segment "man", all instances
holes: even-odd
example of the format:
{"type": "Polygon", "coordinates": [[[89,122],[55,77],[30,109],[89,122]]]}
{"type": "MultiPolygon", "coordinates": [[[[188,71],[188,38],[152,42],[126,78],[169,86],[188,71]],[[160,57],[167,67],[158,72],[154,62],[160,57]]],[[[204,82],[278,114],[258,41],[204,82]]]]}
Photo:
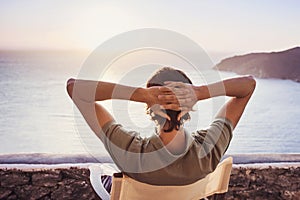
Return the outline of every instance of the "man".
{"type": "Polygon", "coordinates": [[[233,130],[236,126],[250,98],[254,91],[256,83],[252,76],[245,76],[227,79],[207,85],[195,86],[183,72],[169,67],[164,67],[156,72],[148,81],[147,88],[134,87],[99,81],[69,79],[67,85],[68,93],[93,131],[101,140],[117,166],[122,172],[139,181],[155,185],[184,185],[192,183],[204,177],[215,169],[229,145],[233,130]],[[120,99],[146,103],[151,117],[156,124],[156,134],[148,138],[141,138],[138,132],[125,130],[121,125],[116,123],[111,114],[101,105],[96,102],[109,99],[120,99]],[[204,130],[197,130],[191,134],[184,130],[183,123],[190,118],[188,113],[198,101],[223,95],[231,97],[219,110],[210,126],[204,130]]]}

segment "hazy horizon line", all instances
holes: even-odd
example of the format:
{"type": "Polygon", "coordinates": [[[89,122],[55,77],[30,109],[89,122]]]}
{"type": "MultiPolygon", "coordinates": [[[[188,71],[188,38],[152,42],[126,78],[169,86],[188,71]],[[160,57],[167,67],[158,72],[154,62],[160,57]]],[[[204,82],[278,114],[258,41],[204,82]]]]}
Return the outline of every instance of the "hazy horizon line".
{"type": "MultiPolygon", "coordinates": [[[[87,55],[94,51],[96,49],[82,48],[1,48],[0,46],[0,53],[3,52],[12,52],[18,53],[16,52],[23,53],[73,53],[87,55]]],[[[295,48],[300,47],[300,45],[295,45],[291,47],[278,50],[279,49],[270,50],[266,51],[258,50],[250,50],[252,51],[246,50],[238,50],[234,51],[232,50],[224,51],[218,50],[204,49],[204,50],[213,61],[217,63],[224,59],[236,56],[239,56],[254,53],[267,53],[280,52],[295,48]]]]}
{"type": "MultiPolygon", "coordinates": [[[[40,47],[36,47],[14,48],[4,47],[0,47],[0,51],[92,51],[97,48],[54,48],[40,47]]],[[[244,52],[258,52],[256,53],[264,52],[266,53],[276,51],[274,52],[283,51],[295,48],[300,47],[300,43],[299,45],[294,45],[290,47],[286,47],[278,49],[270,50],[254,50],[256,49],[251,50],[241,49],[237,50],[233,50],[231,49],[227,51],[223,50],[218,50],[212,49],[206,48],[208,49],[202,48],[205,50],[203,51],[218,53],[225,53],[244,52]]]]}

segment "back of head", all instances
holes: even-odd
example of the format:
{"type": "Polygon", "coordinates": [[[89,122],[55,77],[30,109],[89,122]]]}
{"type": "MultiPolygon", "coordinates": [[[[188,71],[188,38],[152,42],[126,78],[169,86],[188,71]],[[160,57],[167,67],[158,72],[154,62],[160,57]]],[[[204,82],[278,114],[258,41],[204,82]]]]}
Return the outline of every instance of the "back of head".
{"type": "MultiPolygon", "coordinates": [[[[191,80],[187,77],[185,73],[179,70],[168,67],[163,67],[154,73],[154,74],[147,82],[146,88],[157,86],[164,86],[166,81],[180,82],[192,84],[191,80]]],[[[184,121],[190,119],[190,115],[188,113],[183,116],[180,120],[177,120],[178,116],[181,111],[169,110],[165,110],[171,120],[168,120],[160,116],[155,114],[151,109],[152,108],[147,108],[147,112],[151,117],[159,126],[163,127],[164,132],[170,132],[174,129],[179,130],[180,126],[182,125],[184,121]]]]}

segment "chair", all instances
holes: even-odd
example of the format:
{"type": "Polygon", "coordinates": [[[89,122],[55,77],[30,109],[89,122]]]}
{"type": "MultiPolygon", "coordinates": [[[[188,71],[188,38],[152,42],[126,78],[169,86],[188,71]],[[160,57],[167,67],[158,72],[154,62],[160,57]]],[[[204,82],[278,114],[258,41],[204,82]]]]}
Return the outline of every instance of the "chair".
{"type": "Polygon", "coordinates": [[[121,173],[114,173],[113,175],[111,195],[106,191],[103,186],[100,178],[103,173],[103,168],[96,166],[90,166],[90,178],[92,186],[98,195],[104,200],[141,200],[139,199],[147,200],[158,199],[156,198],[167,200],[183,200],[196,200],[200,199],[216,194],[224,193],[228,191],[228,187],[232,165],[232,157],[228,157],[221,162],[217,167],[216,170],[206,176],[205,178],[201,179],[194,183],[186,185],[178,186],[160,186],[152,185],[140,182],[133,179],[121,173]]]}

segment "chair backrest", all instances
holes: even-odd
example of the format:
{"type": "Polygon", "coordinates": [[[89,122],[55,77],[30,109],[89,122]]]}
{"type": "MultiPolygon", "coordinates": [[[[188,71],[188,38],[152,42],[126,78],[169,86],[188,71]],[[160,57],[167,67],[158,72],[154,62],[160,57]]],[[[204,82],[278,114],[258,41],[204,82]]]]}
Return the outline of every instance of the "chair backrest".
{"type": "Polygon", "coordinates": [[[125,175],[121,174],[115,174],[113,177],[113,181],[111,195],[111,200],[150,200],[155,199],[155,197],[166,200],[186,199],[191,200],[196,200],[210,196],[214,194],[223,193],[227,192],[232,166],[232,157],[228,157],[221,162],[217,167],[215,171],[209,174],[204,178],[192,184],[180,186],[160,186],[152,185],[140,182],[133,179],[125,175]]]}

